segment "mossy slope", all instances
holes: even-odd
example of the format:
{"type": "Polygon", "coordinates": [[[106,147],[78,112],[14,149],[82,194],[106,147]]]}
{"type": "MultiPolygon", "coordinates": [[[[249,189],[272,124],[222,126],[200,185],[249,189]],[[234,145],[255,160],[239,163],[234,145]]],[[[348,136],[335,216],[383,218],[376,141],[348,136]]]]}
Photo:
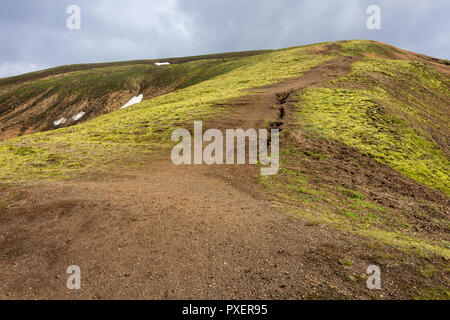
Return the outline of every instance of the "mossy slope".
{"type": "Polygon", "coordinates": [[[416,250],[429,254],[436,254],[446,259],[450,257],[448,233],[448,198],[450,191],[448,142],[450,105],[449,100],[450,81],[447,74],[440,72],[424,59],[375,42],[353,41],[340,43],[342,54],[356,55],[362,58],[353,64],[351,72],[343,77],[317,88],[309,88],[297,93],[295,120],[290,129],[282,151],[282,169],[276,177],[261,178],[260,182],[265,185],[281,208],[294,215],[304,217],[314,223],[326,223],[342,229],[352,231],[373,241],[379,241],[407,250],[416,250]],[[393,169],[406,177],[394,175],[393,169]]]}
{"type": "Polygon", "coordinates": [[[48,132],[25,136],[0,143],[0,150],[2,154],[0,158],[0,176],[6,181],[37,179],[55,176],[64,177],[73,172],[79,172],[87,169],[104,167],[120,159],[126,163],[130,158],[135,158],[137,153],[144,153],[163,147],[169,147],[171,130],[193,121],[232,111],[226,104],[229,100],[246,94],[246,89],[275,83],[289,77],[297,76],[313,67],[336,58],[332,55],[314,54],[311,46],[301,48],[292,48],[254,56],[228,60],[222,60],[218,63],[214,61],[196,61],[190,63],[197,65],[209,64],[209,70],[205,72],[192,71],[196,74],[191,77],[184,87],[168,94],[148,100],[136,106],[101,116],[80,125],[48,132]],[[33,147],[34,156],[30,157],[29,153],[22,154],[20,150],[33,147]],[[55,162],[46,160],[58,155],[61,161],[55,162]]]}

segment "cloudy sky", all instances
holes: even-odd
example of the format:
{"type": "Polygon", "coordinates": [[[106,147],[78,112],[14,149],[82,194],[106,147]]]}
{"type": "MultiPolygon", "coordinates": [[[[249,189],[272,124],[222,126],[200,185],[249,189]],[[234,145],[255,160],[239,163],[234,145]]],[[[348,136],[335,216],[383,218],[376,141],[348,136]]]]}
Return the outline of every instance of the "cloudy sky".
{"type": "Polygon", "coordinates": [[[244,50],[278,48],[327,41],[350,39],[372,39],[382,41],[402,48],[446,59],[450,59],[450,0],[424,1],[420,0],[266,0],[64,0],[0,0],[0,78],[65,64],[146,59],[244,50]],[[378,5],[381,9],[381,30],[369,30],[365,24],[369,16],[366,12],[368,5],[378,5]],[[69,5],[78,5],[81,10],[81,30],[71,30],[67,28],[67,20],[70,15],[66,12],[69,5]]]}

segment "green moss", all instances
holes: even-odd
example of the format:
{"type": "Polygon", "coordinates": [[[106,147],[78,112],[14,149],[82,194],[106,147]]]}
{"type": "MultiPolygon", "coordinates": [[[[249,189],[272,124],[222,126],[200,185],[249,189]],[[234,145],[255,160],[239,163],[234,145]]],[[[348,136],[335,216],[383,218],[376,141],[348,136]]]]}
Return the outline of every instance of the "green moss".
{"type": "MultiPolygon", "coordinates": [[[[411,214],[369,200],[367,196],[360,190],[347,188],[340,185],[334,186],[315,175],[315,168],[320,171],[322,160],[316,158],[312,159],[305,150],[311,149],[301,144],[290,144],[285,142],[281,153],[281,168],[277,176],[262,177],[258,180],[272,196],[274,203],[282,210],[295,217],[300,217],[304,220],[308,221],[308,225],[316,225],[323,224],[354,233],[376,243],[381,243],[421,255],[438,255],[448,259],[450,254],[447,246],[434,233],[431,239],[425,230],[419,231],[408,220],[411,214]]],[[[408,202],[412,200],[407,198],[398,200],[408,202]]],[[[446,224],[438,220],[437,225],[446,224]]],[[[416,211],[413,215],[419,215],[416,211]]]]}
{"type": "MultiPolygon", "coordinates": [[[[450,259],[450,250],[428,240],[417,237],[417,235],[409,236],[399,231],[388,231],[384,229],[387,225],[381,225],[380,227],[372,226],[368,228],[360,224],[358,219],[350,219],[345,215],[338,214],[334,216],[327,211],[327,206],[315,203],[314,208],[309,208],[305,206],[299,209],[298,204],[291,203],[290,205],[279,205],[279,208],[289,214],[298,217],[307,218],[310,223],[324,224],[329,225],[341,230],[350,231],[360,236],[370,239],[375,242],[378,242],[404,250],[411,253],[417,253],[425,257],[432,255],[437,255],[442,257],[447,260],[450,259]]],[[[283,201],[283,198],[278,198],[279,202],[283,201]]]]}
{"type": "Polygon", "coordinates": [[[357,215],[352,212],[348,211],[340,211],[338,212],[341,216],[342,215],[349,218],[353,219],[357,217],[357,215]]]}
{"type": "Polygon", "coordinates": [[[420,271],[421,275],[426,278],[432,278],[439,270],[437,267],[431,264],[428,264],[420,271]]]}
{"type": "MultiPolygon", "coordinates": [[[[379,205],[374,203],[357,198],[358,199],[352,199],[352,207],[356,209],[362,208],[369,209],[374,209],[381,212],[385,212],[387,210],[386,209],[379,205]]],[[[368,215],[369,219],[377,219],[377,216],[373,214],[369,213],[368,215]]]]}
{"type": "MultiPolygon", "coordinates": [[[[430,140],[421,132],[407,125],[406,121],[383,105],[387,104],[386,94],[377,94],[378,92],[363,90],[329,89],[308,89],[303,91],[298,106],[299,122],[311,124],[315,126],[306,126],[309,130],[357,148],[364,154],[388,165],[409,177],[434,188],[450,194],[449,164],[448,157],[439,147],[434,140],[430,140]]],[[[391,104],[390,108],[395,108],[396,104],[391,104]]]]}
{"type": "Polygon", "coordinates": [[[355,283],[359,281],[359,279],[352,275],[348,275],[348,280],[355,283]]]}
{"type": "Polygon", "coordinates": [[[347,257],[345,258],[339,259],[338,263],[341,265],[348,266],[353,266],[353,262],[348,258],[347,257]]]}
{"type": "Polygon", "coordinates": [[[418,290],[418,294],[414,297],[417,300],[449,300],[450,298],[450,291],[448,288],[440,287],[425,287],[418,290]]]}
{"type": "Polygon", "coordinates": [[[357,190],[352,190],[339,186],[337,188],[339,192],[340,192],[347,196],[351,199],[356,200],[364,200],[365,198],[363,194],[357,190]]]}
{"type": "Polygon", "coordinates": [[[388,57],[393,57],[395,52],[401,52],[393,47],[375,41],[361,40],[355,40],[353,41],[342,41],[338,42],[343,52],[348,55],[357,56],[361,56],[369,54],[375,54],[382,55],[388,57]]]}

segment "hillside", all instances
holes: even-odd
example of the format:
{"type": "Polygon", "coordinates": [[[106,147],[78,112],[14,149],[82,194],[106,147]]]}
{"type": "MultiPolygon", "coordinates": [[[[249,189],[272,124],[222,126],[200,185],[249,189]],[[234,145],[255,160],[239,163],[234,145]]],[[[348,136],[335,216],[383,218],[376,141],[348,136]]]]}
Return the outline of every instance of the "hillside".
{"type": "Polygon", "coordinates": [[[72,125],[94,118],[102,114],[117,110],[133,97],[142,94],[148,99],[168,93],[215,76],[228,71],[222,67],[223,62],[241,57],[261,54],[268,51],[250,51],[192,57],[134,61],[110,63],[77,65],[59,67],[8,78],[0,79],[0,118],[1,122],[0,133],[0,140],[11,138],[31,133],[55,129],[72,125]],[[160,61],[168,62],[173,65],[170,68],[154,65],[160,61]],[[62,118],[68,119],[65,123],[58,125],[53,123],[62,118]],[[83,112],[82,118],[74,120],[74,116],[83,112]]]}
{"type": "Polygon", "coordinates": [[[361,40],[319,44],[276,50],[106,64],[68,66],[0,80],[0,196],[0,297],[79,298],[282,298],[385,299],[406,298],[449,299],[448,261],[450,257],[449,218],[449,162],[450,62],[394,48],[378,42],[361,40]],[[280,173],[269,177],[260,176],[257,166],[244,165],[214,166],[174,166],[170,160],[172,130],[192,127],[195,120],[202,120],[206,128],[280,128],[280,173]],[[86,288],[80,293],[67,293],[62,280],[66,266],[77,262],[87,272],[86,288]],[[365,287],[366,267],[374,263],[382,267],[384,289],[372,292],[365,287]],[[132,96],[145,95],[141,103],[119,110],[132,96]],[[71,119],[56,129],[54,121],[63,118],[71,119]],[[155,66],[156,61],[170,61],[170,66],[155,66]],[[74,122],[73,116],[84,111],[83,118],[74,122]],[[27,274],[29,269],[35,270],[32,278],[27,274]]]}

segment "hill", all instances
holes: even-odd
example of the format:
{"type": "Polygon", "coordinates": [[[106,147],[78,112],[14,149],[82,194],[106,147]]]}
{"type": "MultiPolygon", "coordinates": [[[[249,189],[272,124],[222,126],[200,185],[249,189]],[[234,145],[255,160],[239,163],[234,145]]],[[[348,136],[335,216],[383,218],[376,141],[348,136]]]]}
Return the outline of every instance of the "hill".
{"type": "Polygon", "coordinates": [[[449,62],[406,51],[379,42],[358,40],[319,44],[269,51],[240,53],[169,60],[170,66],[154,66],[156,60],[66,67],[0,80],[0,114],[4,142],[0,142],[1,220],[0,252],[1,290],[14,297],[63,297],[66,291],[56,277],[69,261],[80,261],[90,278],[85,290],[73,297],[134,298],[448,298],[449,220],[449,62]],[[175,166],[170,162],[171,132],[177,128],[192,128],[194,120],[203,120],[204,128],[280,128],[281,172],[271,177],[261,177],[256,166],[175,166]],[[382,267],[384,289],[372,292],[365,287],[366,268],[373,263],[382,267]],[[62,117],[69,119],[81,111],[87,114],[81,121],[69,121],[56,130],[52,122],[62,117]],[[117,110],[132,97],[143,93],[145,101],[122,110],[117,110]],[[29,281],[26,270],[31,267],[38,276],[29,281]]]}
{"type": "Polygon", "coordinates": [[[0,141],[25,134],[55,129],[83,122],[96,117],[102,114],[117,110],[135,95],[144,94],[147,99],[168,93],[204,80],[228,71],[221,67],[224,62],[241,57],[250,56],[264,53],[269,51],[251,51],[180,58],[172,58],[156,60],[146,60],[106,63],[88,64],[64,66],[8,78],[0,79],[0,119],[1,123],[0,132],[0,141]],[[155,65],[159,60],[173,64],[170,68],[155,65]],[[53,122],[63,118],[68,121],[57,125],[53,122]],[[72,118],[83,111],[83,117],[76,120],[72,118]]]}

